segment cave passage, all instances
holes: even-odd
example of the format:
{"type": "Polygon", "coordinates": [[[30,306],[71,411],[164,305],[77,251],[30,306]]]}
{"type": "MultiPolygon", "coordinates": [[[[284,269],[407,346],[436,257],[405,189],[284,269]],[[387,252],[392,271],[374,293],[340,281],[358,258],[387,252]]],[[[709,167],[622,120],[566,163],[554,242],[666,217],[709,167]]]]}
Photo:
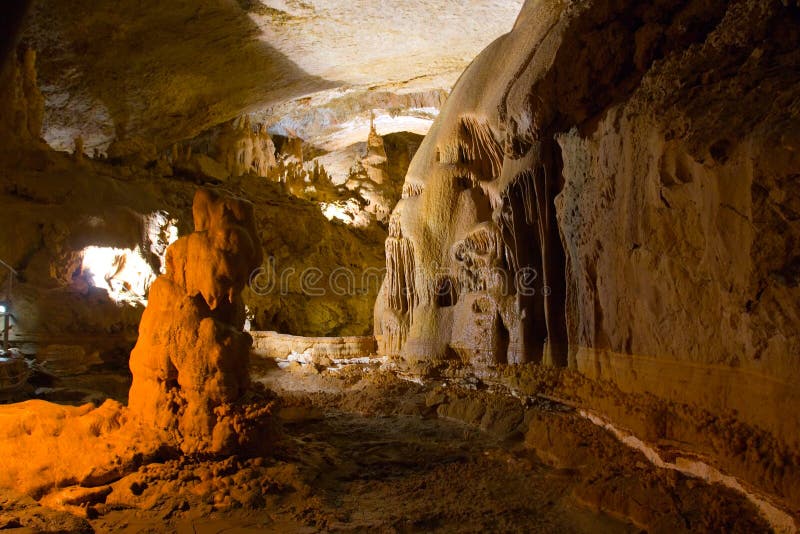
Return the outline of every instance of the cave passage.
{"type": "Polygon", "coordinates": [[[382,2],[257,0],[133,1],[10,0],[0,28],[0,531],[19,532],[717,532],[800,532],[800,63],[800,3],[786,0],[648,0],[639,2],[499,0],[382,2]]]}

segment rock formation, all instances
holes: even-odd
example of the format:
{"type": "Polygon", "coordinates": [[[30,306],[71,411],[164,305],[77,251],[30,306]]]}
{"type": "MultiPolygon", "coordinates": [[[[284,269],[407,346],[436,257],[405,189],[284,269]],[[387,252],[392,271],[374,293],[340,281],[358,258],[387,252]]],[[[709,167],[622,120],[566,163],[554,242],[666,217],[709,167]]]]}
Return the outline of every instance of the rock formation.
{"type": "Polygon", "coordinates": [[[399,508],[405,525],[448,527],[481,516],[463,528],[546,529],[580,530],[600,515],[571,509],[577,503],[651,531],[763,531],[758,512],[779,532],[796,532],[800,513],[800,186],[800,7],[796,0],[655,0],[651,2],[528,0],[511,32],[490,45],[468,68],[449,97],[445,89],[474,51],[503,29],[517,1],[473,0],[456,14],[431,2],[379,3],[311,0],[270,7],[258,0],[177,3],[41,0],[32,8],[24,44],[42,47],[40,81],[31,49],[12,56],[0,73],[0,256],[15,270],[12,340],[36,369],[29,383],[22,359],[0,368],[0,387],[12,383],[27,402],[0,407],[0,529],[31,526],[8,516],[8,496],[20,491],[48,506],[104,517],[97,530],[113,530],[140,513],[175,531],[183,520],[260,516],[261,528],[396,528],[399,508]],[[276,418],[288,424],[282,443],[270,436],[276,418]],[[257,362],[252,383],[247,369],[251,353],[278,359],[257,362]],[[283,390],[281,412],[261,383],[283,390]],[[439,115],[422,147],[408,132],[424,133],[439,115]],[[333,511],[353,490],[363,497],[333,511]],[[379,476],[365,482],[352,474],[363,469],[379,476]],[[117,302],[116,290],[137,296],[117,302]],[[215,184],[197,193],[196,182],[215,184]]]}
{"type": "MultiPolygon", "coordinates": [[[[716,415],[734,413],[737,420],[770,431],[786,449],[798,451],[800,359],[800,285],[798,281],[798,170],[800,13],[795,3],[740,1],[729,2],[587,3],[527,1],[512,32],[490,45],[464,73],[409,168],[386,248],[388,273],[375,309],[376,332],[384,352],[425,367],[459,359],[480,369],[499,364],[532,362],[575,367],[593,378],[613,380],[622,391],[651,394],[716,415]]],[[[797,495],[782,462],[766,461],[759,483],[785,495],[797,495]]],[[[658,439],[678,439],[671,428],[662,428],[658,439]]]]}
{"type": "Polygon", "coordinates": [[[182,450],[187,453],[216,453],[235,450],[242,440],[251,439],[234,407],[250,387],[248,360],[252,338],[241,330],[245,321],[244,306],[240,294],[252,271],[261,264],[261,256],[252,205],[245,200],[222,197],[208,190],[200,189],[195,196],[193,208],[195,232],[178,240],[168,249],[166,274],[158,278],[150,288],[150,300],[141,322],[138,341],[130,360],[133,382],[129,397],[129,408],[133,417],[176,434],[182,450]]]}
{"type": "Polygon", "coordinates": [[[371,117],[370,130],[367,141],[367,155],[362,161],[366,168],[369,178],[375,183],[381,185],[388,179],[387,164],[387,157],[383,139],[377,132],[374,122],[374,113],[371,117]]]}
{"type": "Polygon", "coordinates": [[[44,99],[38,87],[36,65],[36,51],[31,49],[24,49],[0,65],[0,98],[3,103],[0,107],[0,131],[5,143],[29,143],[38,141],[41,135],[44,111],[44,99]]]}
{"type": "Polygon", "coordinates": [[[367,141],[366,154],[360,161],[360,165],[354,170],[358,171],[352,174],[347,183],[348,188],[357,188],[360,195],[366,202],[366,211],[373,214],[378,221],[387,224],[393,208],[399,198],[400,188],[400,181],[395,179],[394,183],[389,174],[389,164],[383,138],[378,134],[374,124],[374,114],[370,126],[370,130],[367,141]]]}
{"type": "MultiPolygon", "coordinates": [[[[116,479],[159,453],[179,451],[188,454],[264,454],[274,435],[271,413],[274,402],[264,389],[250,384],[249,359],[252,337],[242,331],[245,310],[240,294],[252,269],[261,264],[261,252],[251,203],[203,189],[196,192],[193,206],[195,232],[176,241],[167,251],[167,270],[150,288],[150,302],[141,320],[139,340],[129,359],[133,379],[127,407],[109,398],[99,408],[90,403],[76,408],[35,400],[0,408],[0,488],[10,488],[33,495],[42,495],[55,488],[76,484],[91,488],[116,479]]],[[[67,365],[80,363],[70,356],[63,363],[67,365]]]]}
{"type": "Polygon", "coordinates": [[[266,177],[270,169],[276,164],[274,143],[263,124],[254,129],[248,116],[244,116],[243,118],[230,122],[219,137],[217,150],[224,165],[233,176],[240,176],[250,173],[260,176],[266,177]]]}

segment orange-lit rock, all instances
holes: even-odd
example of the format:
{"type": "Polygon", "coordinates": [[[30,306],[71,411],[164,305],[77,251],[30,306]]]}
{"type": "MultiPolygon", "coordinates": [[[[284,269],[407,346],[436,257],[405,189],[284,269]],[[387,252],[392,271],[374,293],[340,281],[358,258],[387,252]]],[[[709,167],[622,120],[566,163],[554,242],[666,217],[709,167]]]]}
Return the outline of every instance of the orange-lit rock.
{"type": "Polygon", "coordinates": [[[97,408],[90,404],[78,407],[66,406],[34,400],[0,407],[0,488],[10,489],[39,497],[54,488],[77,484],[91,486],[106,483],[117,478],[136,465],[135,458],[144,459],[151,457],[165,441],[166,435],[155,428],[131,420],[125,407],[110,399],[97,408]]]}
{"type": "Polygon", "coordinates": [[[220,196],[208,190],[197,191],[194,204],[196,232],[177,241],[168,251],[167,273],[156,280],[150,290],[150,300],[141,322],[139,340],[131,356],[130,365],[134,379],[127,408],[112,399],[96,408],[90,404],[78,407],[64,406],[36,400],[0,407],[0,487],[40,496],[52,488],[75,484],[91,487],[115,480],[160,450],[178,450],[188,453],[219,453],[261,450],[269,444],[271,402],[267,394],[250,386],[248,356],[253,339],[243,331],[244,309],[240,294],[250,271],[261,262],[261,249],[256,243],[252,205],[248,201],[220,196]]]}
{"type": "Polygon", "coordinates": [[[193,201],[195,232],[178,240],[167,250],[167,273],[158,278],[151,287],[149,304],[142,318],[138,342],[131,355],[130,366],[134,378],[129,397],[129,407],[133,417],[175,435],[181,449],[186,453],[231,451],[247,437],[241,416],[232,405],[243,397],[249,385],[248,361],[252,338],[242,331],[245,318],[241,292],[251,271],[260,265],[261,253],[257,240],[252,205],[245,200],[221,197],[208,190],[198,190],[193,201]]]}

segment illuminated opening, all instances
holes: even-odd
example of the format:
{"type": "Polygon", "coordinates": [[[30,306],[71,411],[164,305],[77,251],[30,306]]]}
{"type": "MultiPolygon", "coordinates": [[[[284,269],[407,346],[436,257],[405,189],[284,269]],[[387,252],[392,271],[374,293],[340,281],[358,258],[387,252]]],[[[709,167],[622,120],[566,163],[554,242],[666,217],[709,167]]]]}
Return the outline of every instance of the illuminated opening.
{"type": "Polygon", "coordinates": [[[354,199],[347,200],[332,202],[324,202],[320,203],[320,208],[324,216],[330,221],[335,219],[349,225],[360,227],[368,226],[370,222],[369,214],[362,210],[358,201],[354,199]]]}
{"type": "Polygon", "coordinates": [[[177,220],[169,216],[168,212],[162,211],[157,211],[149,215],[146,226],[147,240],[151,252],[161,259],[161,270],[160,274],[164,274],[165,270],[165,258],[167,248],[178,239],[178,235],[177,220]]]}
{"type": "Polygon", "coordinates": [[[106,289],[110,297],[117,302],[127,302],[131,304],[141,303],[146,305],[146,298],[147,292],[156,275],[148,263],[144,259],[138,246],[134,249],[123,249],[119,248],[90,246],[83,250],[82,269],[88,280],[96,287],[106,289]]]}
{"type": "Polygon", "coordinates": [[[144,256],[142,249],[137,245],[135,249],[94,246],[86,247],[82,252],[82,273],[85,280],[94,286],[106,290],[111,298],[117,302],[126,302],[132,305],[147,304],[146,297],[150,286],[157,276],[165,272],[165,260],[167,248],[178,239],[177,221],[164,211],[156,211],[146,216],[144,229],[145,233],[144,246],[148,256],[151,260],[158,258],[160,265],[159,272],[155,272],[144,256]]]}

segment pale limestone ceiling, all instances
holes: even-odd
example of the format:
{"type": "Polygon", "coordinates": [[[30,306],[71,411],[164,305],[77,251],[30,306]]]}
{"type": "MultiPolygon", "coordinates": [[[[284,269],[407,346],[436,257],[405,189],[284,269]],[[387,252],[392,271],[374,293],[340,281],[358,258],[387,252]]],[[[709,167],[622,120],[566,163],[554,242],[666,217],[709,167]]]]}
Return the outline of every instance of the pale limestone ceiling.
{"type": "Polygon", "coordinates": [[[306,0],[260,0],[260,8],[251,9],[250,15],[262,32],[262,39],[276,48],[309,74],[354,85],[382,84],[430,78],[430,84],[451,86],[470,61],[497,36],[510,31],[523,2],[519,0],[306,0]]]}
{"type": "Polygon", "coordinates": [[[143,137],[164,144],[197,134],[204,129],[245,112],[256,113],[274,123],[290,113],[294,117],[285,124],[301,125],[304,136],[333,136],[338,124],[358,119],[361,123],[375,91],[399,95],[409,103],[434,90],[449,89],[466,66],[488,43],[511,29],[523,0],[381,0],[100,0],[89,3],[60,0],[37,0],[26,25],[25,41],[40,50],[40,80],[47,102],[44,137],[58,149],[70,149],[75,135],[83,135],[87,147],[104,147],[114,136],[143,137]],[[309,102],[325,102],[322,111],[309,102]],[[322,115],[324,128],[315,128],[322,115]]]}

